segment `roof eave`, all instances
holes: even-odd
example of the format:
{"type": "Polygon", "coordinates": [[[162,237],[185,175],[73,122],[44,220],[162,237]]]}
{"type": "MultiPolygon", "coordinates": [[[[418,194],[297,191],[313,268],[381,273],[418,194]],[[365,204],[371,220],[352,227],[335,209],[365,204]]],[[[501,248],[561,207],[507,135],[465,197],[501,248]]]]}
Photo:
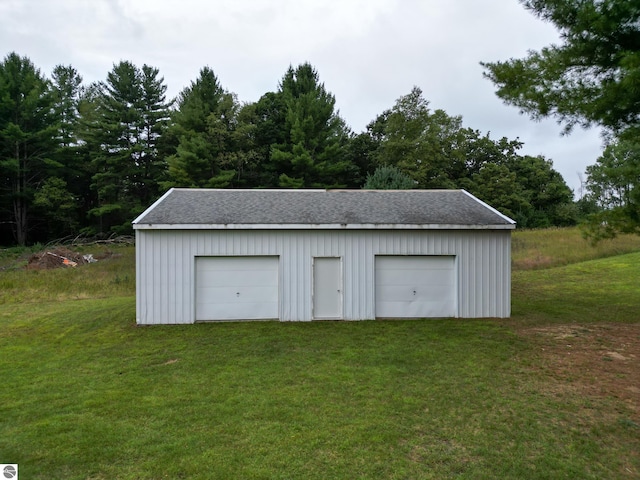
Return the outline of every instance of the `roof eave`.
{"type": "Polygon", "coordinates": [[[476,225],[460,224],[301,224],[181,224],[153,224],[133,223],[134,230],[511,230],[515,229],[515,223],[503,224],[480,224],[476,225]]]}

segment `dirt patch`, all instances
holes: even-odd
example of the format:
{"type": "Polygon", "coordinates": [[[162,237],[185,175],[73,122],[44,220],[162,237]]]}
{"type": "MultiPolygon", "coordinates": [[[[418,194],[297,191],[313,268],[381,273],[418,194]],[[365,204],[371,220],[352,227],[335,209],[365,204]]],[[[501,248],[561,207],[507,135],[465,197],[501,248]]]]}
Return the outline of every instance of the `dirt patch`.
{"type": "Polygon", "coordinates": [[[71,268],[88,263],[89,263],[89,259],[77,252],[75,252],[63,247],[58,247],[34,254],[29,257],[26,268],[32,270],[39,270],[61,268],[71,268]]]}
{"type": "Polygon", "coordinates": [[[537,367],[558,381],[551,388],[571,390],[586,396],[613,398],[622,402],[627,406],[634,422],[640,425],[640,323],[634,324],[562,325],[543,327],[516,328],[517,333],[531,339],[539,350],[540,363],[537,367]]]}

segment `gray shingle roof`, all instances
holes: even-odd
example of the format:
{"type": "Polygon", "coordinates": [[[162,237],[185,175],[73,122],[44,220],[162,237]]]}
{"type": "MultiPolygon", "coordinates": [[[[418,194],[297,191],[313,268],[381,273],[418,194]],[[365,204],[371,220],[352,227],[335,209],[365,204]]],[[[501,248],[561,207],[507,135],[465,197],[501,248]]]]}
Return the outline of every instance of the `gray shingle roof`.
{"type": "Polygon", "coordinates": [[[133,222],[139,228],[154,225],[176,226],[181,225],[275,225],[425,225],[512,228],[514,222],[463,190],[406,190],[400,191],[380,190],[257,190],[172,189],[133,222]]]}

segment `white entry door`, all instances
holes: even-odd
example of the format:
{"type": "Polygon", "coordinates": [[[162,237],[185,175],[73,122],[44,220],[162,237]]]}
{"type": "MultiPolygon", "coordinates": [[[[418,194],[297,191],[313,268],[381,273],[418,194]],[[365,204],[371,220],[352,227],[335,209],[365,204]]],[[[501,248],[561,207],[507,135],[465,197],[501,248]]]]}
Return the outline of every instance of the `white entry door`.
{"type": "Polygon", "coordinates": [[[196,321],[216,320],[271,319],[278,319],[278,299],[279,293],[278,256],[251,256],[239,257],[196,257],[196,321]]]}
{"type": "Polygon", "coordinates": [[[340,319],[343,317],[342,306],[342,286],[341,259],[338,257],[315,257],[313,265],[313,317],[316,319],[340,319]]]}
{"type": "Polygon", "coordinates": [[[454,317],[457,313],[457,294],[454,256],[377,256],[375,263],[375,299],[376,317],[381,318],[401,318],[454,317]]]}

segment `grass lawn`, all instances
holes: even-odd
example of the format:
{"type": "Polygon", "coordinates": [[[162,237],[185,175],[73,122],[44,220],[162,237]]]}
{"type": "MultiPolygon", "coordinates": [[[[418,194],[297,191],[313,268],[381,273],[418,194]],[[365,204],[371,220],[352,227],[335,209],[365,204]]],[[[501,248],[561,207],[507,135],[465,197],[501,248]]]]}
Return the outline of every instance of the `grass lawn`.
{"type": "Polygon", "coordinates": [[[133,249],[113,247],[116,258],[74,269],[45,271],[0,270],[0,368],[4,388],[0,389],[0,463],[18,463],[22,479],[160,479],[165,478],[246,479],[441,479],[445,478],[566,479],[638,478],[640,474],[640,419],[632,404],[612,395],[586,395],[572,379],[555,371],[542,346],[551,351],[552,340],[523,332],[578,324],[586,328],[619,325],[634,329],[638,324],[640,253],[611,256],[555,268],[531,270],[513,269],[513,318],[509,320],[437,320],[295,323],[260,322],[141,327],[135,325],[133,249]]]}

